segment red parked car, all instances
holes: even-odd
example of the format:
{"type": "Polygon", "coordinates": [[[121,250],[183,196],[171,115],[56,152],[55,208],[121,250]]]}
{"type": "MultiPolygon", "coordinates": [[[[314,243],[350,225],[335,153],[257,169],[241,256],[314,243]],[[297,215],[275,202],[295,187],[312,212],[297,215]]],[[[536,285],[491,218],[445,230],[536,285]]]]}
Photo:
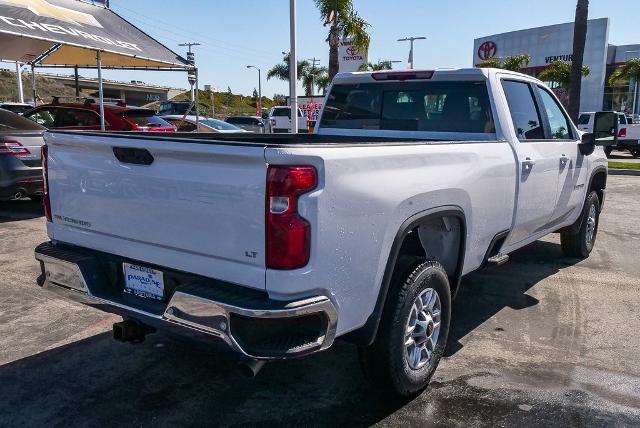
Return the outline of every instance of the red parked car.
{"type": "MultiPolygon", "coordinates": [[[[54,102],[39,106],[27,112],[24,116],[49,129],[74,130],[100,130],[100,105],[92,100],[88,100],[83,103],[59,103],[54,97],[54,102]]],[[[114,104],[104,104],[105,126],[106,131],[136,131],[159,132],[176,132],[176,127],[157,116],[153,110],[138,107],[128,106],[121,102],[114,104]]]]}

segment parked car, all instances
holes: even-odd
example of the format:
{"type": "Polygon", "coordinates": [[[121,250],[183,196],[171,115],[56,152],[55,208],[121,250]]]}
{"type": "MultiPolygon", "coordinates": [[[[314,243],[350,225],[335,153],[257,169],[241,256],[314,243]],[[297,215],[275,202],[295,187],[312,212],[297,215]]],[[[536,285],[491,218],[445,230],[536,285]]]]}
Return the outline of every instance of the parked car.
{"type": "MultiPolygon", "coordinates": [[[[610,145],[605,148],[606,155],[609,156],[614,149],[621,150],[628,150],[631,155],[635,158],[640,158],[640,124],[634,124],[632,117],[620,112],[611,112],[616,114],[618,119],[618,127],[617,140],[616,144],[610,145]]],[[[593,132],[595,112],[584,112],[579,114],[578,125],[579,129],[586,132],[593,132]]]]}
{"type": "Polygon", "coordinates": [[[170,115],[165,116],[161,116],[162,119],[175,126],[178,132],[206,132],[223,133],[246,132],[246,131],[238,127],[220,120],[212,118],[200,117],[198,121],[199,128],[196,123],[196,116],[170,115]]]}
{"type": "Polygon", "coordinates": [[[265,133],[265,124],[262,118],[257,116],[228,116],[225,118],[225,122],[232,124],[245,130],[250,132],[259,133],[265,133]]]}
{"type": "Polygon", "coordinates": [[[189,110],[189,115],[195,115],[196,111],[191,102],[187,101],[164,101],[160,103],[158,110],[158,114],[161,116],[168,115],[183,115],[189,110]]]}
{"type": "MultiPolygon", "coordinates": [[[[397,394],[410,397],[426,387],[445,349],[452,315],[450,302],[459,290],[461,277],[484,266],[504,264],[512,252],[552,232],[560,232],[561,249],[568,257],[587,258],[595,244],[607,181],[607,162],[601,145],[610,142],[578,131],[553,93],[534,77],[504,70],[477,68],[338,74],[332,83],[314,135],[278,135],[267,139],[252,134],[187,137],[89,134],[80,137],[65,131],[47,132],[46,193],[47,232],[51,240],[40,245],[34,252],[42,267],[41,286],[126,318],[113,326],[116,340],[140,341],[154,326],[221,339],[256,373],[266,360],[298,357],[329,349],[337,336],[357,343],[366,377],[397,394]]],[[[598,123],[616,118],[601,112],[598,123]]]]}
{"type": "Polygon", "coordinates": [[[45,128],[11,111],[0,109],[0,200],[16,199],[27,196],[35,200],[40,200],[43,192],[43,186],[41,156],[41,148],[44,143],[43,136],[45,128]]]}
{"type": "MultiPolygon", "coordinates": [[[[291,108],[287,106],[275,106],[270,109],[268,116],[269,132],[274,133],[290,133],[292,128],[291,123],[291,108]]],[[[307,121],[303,114],[301,109],[298,109],[298,128],[300,132],[305,132],[307,129],[307,121]]]]}
{"type": "MultiPolygon", "coordinates": [[[[88,100],[83,103],[65,103],[55,102],[39,106],[24,114],[24,116],[49,129],[82,130],[100,130],[100,105],[92,100],[88,100]]],[[[104,104],[104,112],[107,131],[135,131],[158,132],[175,132],[175,127],[157,116],[153,110],[131,106],[120,102],[104,104]]]]}
{"type": "Polygon", "coordinates": [[[11,102],[4,102],[0,103],[0,108],[6,110],[11,111],[18,114],[23,114],[27,111],[32,109],[33,105],[27,103],[11,102]]]}

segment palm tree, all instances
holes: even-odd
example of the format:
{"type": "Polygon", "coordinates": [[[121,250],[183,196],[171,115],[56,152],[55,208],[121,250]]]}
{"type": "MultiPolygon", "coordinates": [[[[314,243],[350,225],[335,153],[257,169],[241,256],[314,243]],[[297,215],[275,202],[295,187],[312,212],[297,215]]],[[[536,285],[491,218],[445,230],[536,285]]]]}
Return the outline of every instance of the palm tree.
{"type": "MultiPolygon", "coordinates": [[[[537,77],[541,80],[549,82],[554,82],[560,85],[562,88],[567,89],[571,87],[571,82],[573,81],[572,72],[572,64],[564,61],[556,61],[552,63],[539,73],[537,77]]],[[[584,77],[588,75],[590,71],[589,67],[583,65],[581,68],[581,77],[584,77]]]]}
{"type": "Polygon", "coordinates": [[[528,54],[520,54],[518,55],[507,56],[503,61],[502,68],[512,71],[519,71],[524,68],[529,64],[531,60],[531,56],[528,54]]]}
{"type": "Polygon", "coordinates": [[[576,122],[578,118],[580,107],[581,77],[584,76],[583,61],[586,40],[589,0],[577,0],[574,26],[572,59],[568,91],[569,95],[569,101],[568,112],[571,119],[576,122]]]}
{"type": "Polygon", "coordinates": [[[305,95],[310,96],[314,94],[314,86],[319,87],[318,82],[323,82],[326,80],[328,85],[328,79],[324,76],[328,76],[327,67],[315,67],[310,65],[302,67],[298,75],[305,89],[305,95]]]}
{"type": "Polygon", "coordinates": [[[488,59],[479,64],[478,67],[485,68],[497,68],[504,69],[512,71],[519,71],[528,65],[532,57],[528,54],[519,54],[505,57],[503,61],[497,58],[488,59]]]}
{"type": "Polygon", "coordinates": [[[640,80],[640,58],[628,59],[625,64],[615,69],[611,75],[608,82],[612,85],[619,83],[628,81],[630,85],[632,80],[635,82],[634,94],[633,97],[632,114],[635,114],[637,100],[638,88],[640,80]]]}
{"type": "MultiPolygon", "coordinates": [[[[312,95],[314,91],[314,82],[317,87],[321,89],[326,89],[329,81],[325,77],[327,74],[327,67],[314,67],[308,60],[299,60],[297,63],[297,77],[299,81],[301,81],[305,89],[305,95],[312,95]],[[319,85],[321,82],[324,86],[319,85]],[[324,83],[326,79],[328,83],[324,83]]],[[[289,81],[289,64],[290,54],[286,53],[283,57],[283,62],[275,65],[267,72],[267,79],[276,78],[285,81],[289,81]]]]}
{"type": "MultiPolygon", "coordinates": [[[[280,80],[289,81],[289,62],[290,54],[286,52],[283,57],[283,62],[277,64],[270,69],[267,74],[267,80],[272,78],[276,78],[280,80]]],[[[309,62],[305,60],[298,60],[297,63],[297,75],[299,80],[304,69],[311,66],[309,62]]]]}
{"type": "Polygon", "coordinates": [[[368,22],[355,11],[351,0],[314,0],[316,5],[320,12],[321,18],[327,24],[332,16],[333,18],[327,40],[329,43],[329,66],[328,73],[330,82],[337,73],[339,68],[338,53],[338,46],[340,38],[351,38],[354,46],[360,53],[367,53],[370,42],[370,36],[367,31],[369,26],[368,22]]]}
{"type": "Polygon", "coordinates": [[[376,63],[372,63],[368,62],[361,65],[358,70],[361,71],[376,71],[391,70],[392,68],[392,62],[388,60],[380,60],[376,63]]]}
{"type": "Polygon", "coordinates": [[[330,82],[328,73],[324,73],[318,78],[315,81],[316,86],[319,91],[322,91],[323,94],[325,94],[330,82]]]}

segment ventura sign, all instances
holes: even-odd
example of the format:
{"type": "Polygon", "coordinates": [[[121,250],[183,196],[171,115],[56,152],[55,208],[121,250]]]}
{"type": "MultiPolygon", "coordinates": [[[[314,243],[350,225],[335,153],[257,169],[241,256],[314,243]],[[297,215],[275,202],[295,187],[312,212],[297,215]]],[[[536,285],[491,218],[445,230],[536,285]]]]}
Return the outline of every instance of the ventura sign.
{"type": "Polygon", "coordinates": [[[355,47],[351,39],[344,39],[339,42],[338,48],[339,66],[339,72],[357,72],[360,66],[367,62],[367,57],[359,52],[355,47]]]}

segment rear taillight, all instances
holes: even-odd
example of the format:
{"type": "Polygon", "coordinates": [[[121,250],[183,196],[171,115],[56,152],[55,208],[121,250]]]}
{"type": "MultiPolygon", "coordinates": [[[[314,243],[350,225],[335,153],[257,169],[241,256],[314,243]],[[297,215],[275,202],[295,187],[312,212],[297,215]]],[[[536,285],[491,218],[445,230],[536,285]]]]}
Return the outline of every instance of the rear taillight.
{"type": "Polygon", "coordinates": [[[49,194],[48,171],[48,148],[46,144],[41,147],[42,168],[43,180],[43,208],[47,221],[51,222],[52,220],[50,200],[49,194]]]}
{"type": "Polygon", "coordinates": [[[622,128],[620,129],[619,130],[618,137],[626,137],[626,128],[622,128]]]}
{"type": "Polygon", "coordinates": [[[267,173],[266,220],[266,267],[273,269],[294,269],[303,267],[308,263],[310,256],[311,227],[308,221],[298,214],[298,200],[301,195],[314,189],[317,184],[317,176],[316,169],[311,166],[269,166],[267,173]]]}
{"type": "Polygon", "coordinates": [[[30,155],[31,153],[27,148],[23,146],[20,142],[11,140],[2,140],[0,143],[0,155],[19,156],[26,155],[30,155]]]}

